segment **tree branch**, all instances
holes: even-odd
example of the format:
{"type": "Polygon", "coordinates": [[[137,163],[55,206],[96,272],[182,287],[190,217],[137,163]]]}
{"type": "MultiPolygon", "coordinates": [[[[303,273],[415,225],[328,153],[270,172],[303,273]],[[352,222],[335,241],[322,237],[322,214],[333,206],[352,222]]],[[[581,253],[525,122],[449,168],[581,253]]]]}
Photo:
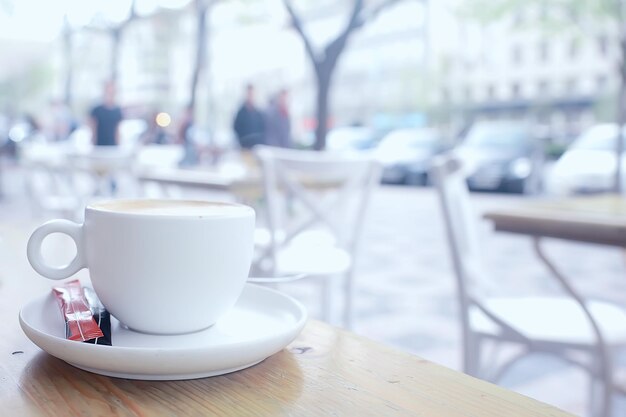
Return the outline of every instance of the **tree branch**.
{"type": "Polygon", "coordinates": [[[354,29],[359,28],[369,21],[374,19],[382,12],[386,9],[398,3],[403,0],[387,0],[380,3],[375,7],[371,8],[365,15],[361,13],[359,20],[354,23],[358,26],[354,29]]]}
{"type": "Polygon", "coordinates": [[[344,48],[351,33],[362,25],[358,23],[362,20],[361,13],[363,9],[363,0],[354,0],[353,7],[346,25],[339,35],[325,47],[324,51],[325,53],[324,60],[326,64],[332,67],[334,66],[338,57],[344,48]]]}
{"type": "Polygon", "coordinates": [[[318,55],[314,49],[311,41],[304,29],[304,25],[301,18],[294,9],[292,4],[290,0],[283,0],[283,3],[286,9],[290,16],[292,25],[301,37],[305,47],[307,53],[315,64],[316,69],[317,67],[318,59],[319,59],[318,55]]]}
{"type": "Polygon", "coordinates": [[[327,46],[326,50],[327,54],[332,51],[339,48],[343,48],[343,47],[351,33],[365,25],[368,21],[372,20],[381,13],[381,12],[402,0],[387,0],[380,3],[365,14],[363,0],[355,0],[353,8],[350,17],[346,26],[340,35],[332,42],[327,46]]]}
{"type": "Polygon", "coordinates": [[[361,11],[362,13],[364,7],[363,0],[355,0],[354,3],[353,7],[346,29],[349,28],[356,28],[355,26],[357,23],[361,18],[361,11]]]}

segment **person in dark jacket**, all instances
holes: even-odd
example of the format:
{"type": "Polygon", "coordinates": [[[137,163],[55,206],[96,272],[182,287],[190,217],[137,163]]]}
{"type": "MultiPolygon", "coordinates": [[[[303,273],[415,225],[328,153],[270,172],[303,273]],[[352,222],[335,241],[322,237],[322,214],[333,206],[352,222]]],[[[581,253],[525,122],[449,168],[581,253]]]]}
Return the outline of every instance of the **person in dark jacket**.
{"type": "Polygon", "coordinates": [[[266,141],[267,145],[278,147],[288,148],[292,148],[291,127],[290,115],[288,107],[288,91],[283,89],[272,100],[266,114],[266,141]]]}
{"type": "Polygon", "coordinates": [[[239,109],[234,120],[234,130],[241,148],[245,149],[249,149],[256,145],[265,143],[265,122],[263,114],[256,106],[254,94],[255,96],[254,86],[249,84],[246,88],[246,97],[244,102],[239,109]]]}
{"type": "Polygon", "coordinates": [[[123,118],[122,111],[115,101],[115,85],[111,80],[105,84],[104,91],[104,98],[103,103],[96,106],[90,111],[90,123],[92,130],[93,141],[96,146],[114,146],[119,144],[119,125],[123,118]]]}

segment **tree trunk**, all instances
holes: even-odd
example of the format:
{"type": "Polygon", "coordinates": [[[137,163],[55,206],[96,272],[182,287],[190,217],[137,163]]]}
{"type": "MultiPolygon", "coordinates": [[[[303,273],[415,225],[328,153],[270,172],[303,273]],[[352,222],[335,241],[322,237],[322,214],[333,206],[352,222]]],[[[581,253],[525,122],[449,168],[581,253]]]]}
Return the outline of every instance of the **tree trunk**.
{"type": "Polygon", "coordinates": [[[116,28],[111,31],[112,43],[111,55],[110,68],[110,79],[112,82],[116,82],[118,77],[118,67],[120,48],[122,30],[120,28],[116,28]]]}
{"type": "Polygon", "coordinates": [[[63,32],[63,49],[65,70],[66,74],[65,75],[63,97],[63,101],[66,107],[71,109],[72,101],[73,68],[72,55],[72,32],[66,20],[63,32]]]}
{"type": "Polygon", "coordinates": [[[315,150],[324,150],[326,147],[326,137],[328,130],[329,106],[329,99],[332,80],[339,58],[344,50],[348,39],[352,31],[352,27],[347,29],[343,36],[330,43],[325,50],[324,58],[314,63],[317,85],[316,109],[317,119],[316,135],[314,147],[315,150]]]}
{"type": "Polygon", "coordinates": [[[326,137],[328,130],[329,106],[329,101],[330,83],[333,69],[331,68],[326,73],[322,71],[318,73],[317,80],[316,116],[317,120],[317,124],[315,134],[314,150],[324,150],[326,147],[326,137]]]}
{"type": "Polygon", "coordinates": [[[616,166],[614,184],[616,193],[621,194],[623,189],[622,184],[622,157],[624,149],[623,127],[626,122],[626,4],[623,0],[619,0],[619,47],[620,53],[618,65],[620,87],[619,85],[617,111],[617,119],[618,129],[615,152],[616,152],[616,166]]]}
{"type": "Polygon", "coordinates": [[[193,111],[195,110],[197,91],[200,78],[204,68],[206,49],[206,37],[207,27],[206,22],[208,5],[206,1],[200,0],[196,0],[196,16],[197,20],[196,41],[196,55],[191,84],[190,89],[190,97],[188,105],[193,111]]]}
{"type": "Polygon", "coordinates": [[[620,85],[618,93],[618,107],[617,105],[618,112],[617,117],[618,131],[615,150],[616,154],[616,168],[614,182],[615,192],[621,194],[623,190],[623,185],[622,176],[623,172],[622,161],[622,157],[624,150],[624,141],[623,128],[626,123],[626,74],[625,72],[626,68],[622,68],[620,71],[620,85]]]}

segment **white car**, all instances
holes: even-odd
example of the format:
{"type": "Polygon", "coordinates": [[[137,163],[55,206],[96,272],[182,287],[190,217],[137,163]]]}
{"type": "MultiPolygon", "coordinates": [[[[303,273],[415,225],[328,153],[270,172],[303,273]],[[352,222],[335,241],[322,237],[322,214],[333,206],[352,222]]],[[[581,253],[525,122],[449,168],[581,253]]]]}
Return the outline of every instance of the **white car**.
{"type": "Polygon", "coordinates": [[[383,166],[382,183],[391,184],[426,185],[429,181],[428,175],[433,157],[445,150],[443,138],[438,130],[431,128],[406,128],[392,131],[383,138],[377,147],[374,154],[383,166]]]}
{"type": "Polygon", "coordinates": [[[374,133],[370,128],[358,126],[356,127],[340,127],[331,129],[328,133],[326,139],[326,150],[332,152],[353,152],[366,151],[370,149],[375,145],[374,138],[374,133]]]}
{"type": "MultiPolygon", "coordinates": [[[[616,167],[616,140],[618,133],[617,124],[600,124],[592,127],[583,133],[568,149],[555,164],[547,179],[547,191],[552,194],[563,195],[579,193],[593,193],[610,191],[614,188],[616,167]]],[[[623,180],[626,180],[626,157],[623,152],[621,160],[623,180]]],[[[626,148],[626,129],[622,129],[622,138],[626,148]]]]}

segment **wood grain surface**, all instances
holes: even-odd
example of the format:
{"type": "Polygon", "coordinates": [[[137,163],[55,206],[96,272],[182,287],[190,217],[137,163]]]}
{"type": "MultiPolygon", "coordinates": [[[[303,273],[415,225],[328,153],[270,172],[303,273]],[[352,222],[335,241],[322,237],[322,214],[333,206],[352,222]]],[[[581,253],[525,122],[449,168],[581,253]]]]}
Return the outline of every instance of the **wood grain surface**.
{"type": "Polygon", "coordinates": [[[527,202],[516,207],[490,210],[483,214],[486,219],[492,221],[496,230],[501,231],[541,237],[548,237],[621,247],[626,247],[626,201],[623,197],[611,195],[584,197],[527,202]]]}
{"type": "MultiPolygon", "coordinates": [[[[425,416],[448,417],[473,416],[489,417],[564,416],[568,414],[555,408],[490,384],[316,321],[311,321],[297,340],[284,350],[249,369],[218,377],[176,382],[124,380],[96,375],[75,368],[43,352],[29,341],[20,330],[17,318],[20,306],[33,297],[49,290],[52,282],[39,277],[30,270],[25,258],[25,243],[31,228],[26,225],[0,224],[0,386],[0,416],[331,416],[425,416]]],[[[72,249],[69,244],[53,246],[57,256],[72,249]]]]}

